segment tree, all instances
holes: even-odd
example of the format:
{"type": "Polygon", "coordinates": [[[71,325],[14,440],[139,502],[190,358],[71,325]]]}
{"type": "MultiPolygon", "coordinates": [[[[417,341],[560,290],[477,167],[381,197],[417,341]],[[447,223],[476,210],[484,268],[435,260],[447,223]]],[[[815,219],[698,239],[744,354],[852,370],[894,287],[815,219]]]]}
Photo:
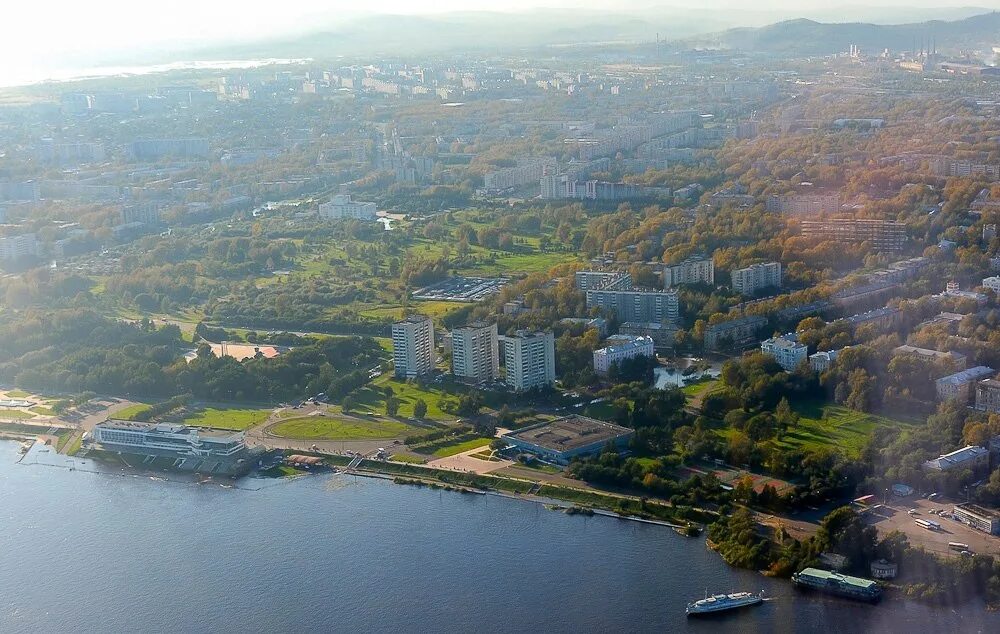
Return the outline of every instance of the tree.
{"type": "Polygon", "coordinates": [[[396,417],[399,408],[400,402],[396,397],[390,395],[386,397],[385,402],[385,408],[387,416],[392,417],[396,417]]]}
{"type": "Polygon", "coordinates": [[[356,409],[356,403],[353,397],[349,395],[343,398],[341,405],[343,412],[348,413],[356,409]]]}
{"type": "Polygon", "coordinates": [[[427,403],[422,399],[417,399],[414,405],[413,416],[418,419],[422,419],[426,416],[428,408],[427,403]]]}

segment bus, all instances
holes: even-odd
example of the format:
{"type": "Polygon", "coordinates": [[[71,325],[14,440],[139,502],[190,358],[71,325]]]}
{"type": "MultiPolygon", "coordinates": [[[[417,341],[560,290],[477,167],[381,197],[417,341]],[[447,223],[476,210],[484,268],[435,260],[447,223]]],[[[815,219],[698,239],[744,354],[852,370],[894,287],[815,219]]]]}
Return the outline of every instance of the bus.
{"type": "Polygon", "coordinates": [[[954,542],[949,542],[948,546],[950,549],[958,551],[965,551],[969,550],[969,545],[964,543],[954,542]]]}
{"type": "Polygon", "coordinates": [[[928,530],[935,531],[941,527],[939,525],[933,522],[921,519],[916,519],[915,522],[918,525],[928,530]]]}

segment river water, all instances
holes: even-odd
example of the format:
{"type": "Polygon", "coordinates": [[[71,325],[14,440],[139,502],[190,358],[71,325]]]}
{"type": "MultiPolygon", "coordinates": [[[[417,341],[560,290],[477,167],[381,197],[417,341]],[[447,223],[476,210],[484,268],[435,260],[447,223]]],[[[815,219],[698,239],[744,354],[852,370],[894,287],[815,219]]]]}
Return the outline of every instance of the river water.
{"type": "Polygon", "coordinates": [[[111,631],[239,632],[292,631],[381,632],[824,632],[1000,631],[1000,617],[972,604],[953,611],[890,599],[874,606],[796,592],[789,583],[728,567],[698,539],[686,539],[663,527],[600,517],[567,516],[525,501],[396,485],[384,480],[338,475],[315,475],[291,480],[243,481],[234,488],[152,479],[148,476],[92,472],[88,463],[34,450],[18,465],[17,444],[0,441],[0,632],[111,631]],[[706,620],[686,619],[684,603],[709,591],[762,589],[774,598],[763,606],[706,620]]]}

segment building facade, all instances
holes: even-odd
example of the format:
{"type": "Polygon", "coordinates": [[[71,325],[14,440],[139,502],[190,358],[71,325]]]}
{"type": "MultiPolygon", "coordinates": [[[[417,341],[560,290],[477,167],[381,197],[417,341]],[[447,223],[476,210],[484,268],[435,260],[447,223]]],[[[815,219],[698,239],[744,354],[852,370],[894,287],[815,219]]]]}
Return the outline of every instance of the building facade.
{"type": "Polygon", "coordinates": [[[593,366],[596,373],[605,376],[610,370],[612,366],[626,360],[642,356],[655,358],[655,347],[652,338],[644,336],[635,337],[627,335],[617,335],[608,339],[608,346],[593,351],[593,366]]]}
{"type": "Polygon", "coordinates": [[[550,332],[536,332],[520,330],[513,335],[502,337],[506,371],[506,383],[512,389],[519,392],[549,386],[555,382],[555,362],[554,335],[550,332]]]}
{"type": "Polygon", "coordinates": [[[1000,380],[994,379],[988,379],[976,383],[975,406],[976,410],[994,413],[1000,413],[1000,380]]]}
{"type": "Polygon", "coordinates": [[[608,289],[612,290],[621,289],[628,289],[632,287],[633,283],[631,275],[627,272],[617,271],[598,271],[587,270],[574,272],[574,282],[577,289],[585,291],[599,289],[608,289]]]}
{"type": "Polygon", "coordinates": [[[355,219],[367,221],[375,221],[377,216],[377,205],[373,202],[352,201],[350,194],[335,195],[329,202],[320,204],[318,208],[319,218],[336,220],[343,219],[355,219]]]}
{"type": "Polygon", "coordinates": [[[799,364],[808,358],[808,347],[797,341],[794,335],[783,335],[785,336],[770,338],[761,343],[761,351],[765,354],[773,357],[784,370],[791,372],[795,370],[799,364]]]}
{"type": "Polygon", "coordinates": [[[401,321],[394,323],[392,327],[393,357],[395,377],[402,379],[413,378],[432,375],[434,369],[436,355],[434,341],[434,328],[431,318],[423,315],[413,315],[401,321]]]}
{"type": "Polygon", "coordinates": [[[17,260],[29,257],[34,257],[38,255],[38,246],[36,236],[33,232],[19,235],[0,237],[0,261],[6,261],[17,260]]]}
{"type": "Polygon", "coordinates": [[[761,340],[757,338],[759,332],[767,325],[767,319],[761,316],[750,316],[709,325],[704,330],[704,348],[709,351],[718,351],[724,349],[741,349],[751,344],[755,345],[761,340]]]}
{"type": "Polygon", "coordinates": [[[772,262],[761,264],[755,264],[749,267],[731,271],[731,277],[733,290],[744,295],[753,295],[757,290],[771,287],[780,289],[782,282],[782,268],[780,262],[772,262]]]}
{"type": "Polygon", "coordinates": [[[452,373],[460,380],[478,384],[491,382],[497,379],[499,374],[498,334],[496,325],[479,322],[452,330],[452,373]]]}
{"type": "Polygon", "coordinates": [[[679,284],[691,284],[704,283],[713,286],[715,282],[714,267],[714,262],[712,258],[689,258],[679,263],[665,266],[663,270],[663,287],[667,289],[679,284]]]}
{"type": "Polygon", "coordinates": [[[972,398],[972,387],[978,382],[994,376],[995,370],[985,366],[977,366],[937,379],[935,383],[938,401],[956,400],[967,404],[972,398]]]}
{"type": "Polygon", "coordinates": [[[619,321],[648,322],[662,322],[677,323],[679,316],[679,297],[677,291],[672,289],[663,291],[646,289],[616,290],[609,289],[587,290],[586,297],[587,308],[600,308],[614,312],[619,321]]]}

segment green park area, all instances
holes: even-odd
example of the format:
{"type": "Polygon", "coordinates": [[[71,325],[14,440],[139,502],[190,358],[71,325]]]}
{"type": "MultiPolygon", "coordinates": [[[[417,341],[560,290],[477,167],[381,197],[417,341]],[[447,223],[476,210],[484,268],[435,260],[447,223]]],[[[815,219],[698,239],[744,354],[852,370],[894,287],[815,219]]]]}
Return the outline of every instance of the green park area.
{"type": "Polygon", "coordinates": [[[0,419],[5,420],[21,420],[34,418],[35,414],[26,411],[13,409],[0,409],[0,419]]]}
{"type": "Polygon", "coordinates": [[[207,427],[234,430],[245,430],[265,422],[271,414],[271,409],[220,409],[207,407],[195,411],[187,416],[182,422],[187,425],[198,427],[207,427]]]}
{"type": "Polygon", "coordinates": [[[411,426],[398,421],[358,418],[346,418],[323,416],[306,416],[285,420],[269,428],[269,433],[280,437],[310,440],[349,440],[388,439],[400,437],[413,430],[411,426]]]}
{"type": "Polygon", "coordinates": [[[151,405],[142,403],[136,403],[125,408],[113,414],[113,418],[121,420],[134,420],[136,416],[150,409],[151,405]]]}
{"type": "Polygon", "coordinates": [[[449,445],[443,446],[435,449],[432,455],[436,458],[443,458],[459,454],[470,450],[488,446],[493,439],[491,438],[477,438],[449,445]]]}
{"type": "MultiPolygon", "coordinates": [[[[882,427],[905,428],[913,426],[915,422],[893,419],[888,417],[861,412],[837,405],[813,402],[793,405],[793,410],[799,415],[798,424],[790,427],[777,438],[768,442],[783,450],[798,450],[813,451],[819,449],[831,450],[852,458],[858,457],[863,447],[875,429],[882,427]]],[[[723,429],[717,433],[728,438],[735,430],[723,429]]]]}

